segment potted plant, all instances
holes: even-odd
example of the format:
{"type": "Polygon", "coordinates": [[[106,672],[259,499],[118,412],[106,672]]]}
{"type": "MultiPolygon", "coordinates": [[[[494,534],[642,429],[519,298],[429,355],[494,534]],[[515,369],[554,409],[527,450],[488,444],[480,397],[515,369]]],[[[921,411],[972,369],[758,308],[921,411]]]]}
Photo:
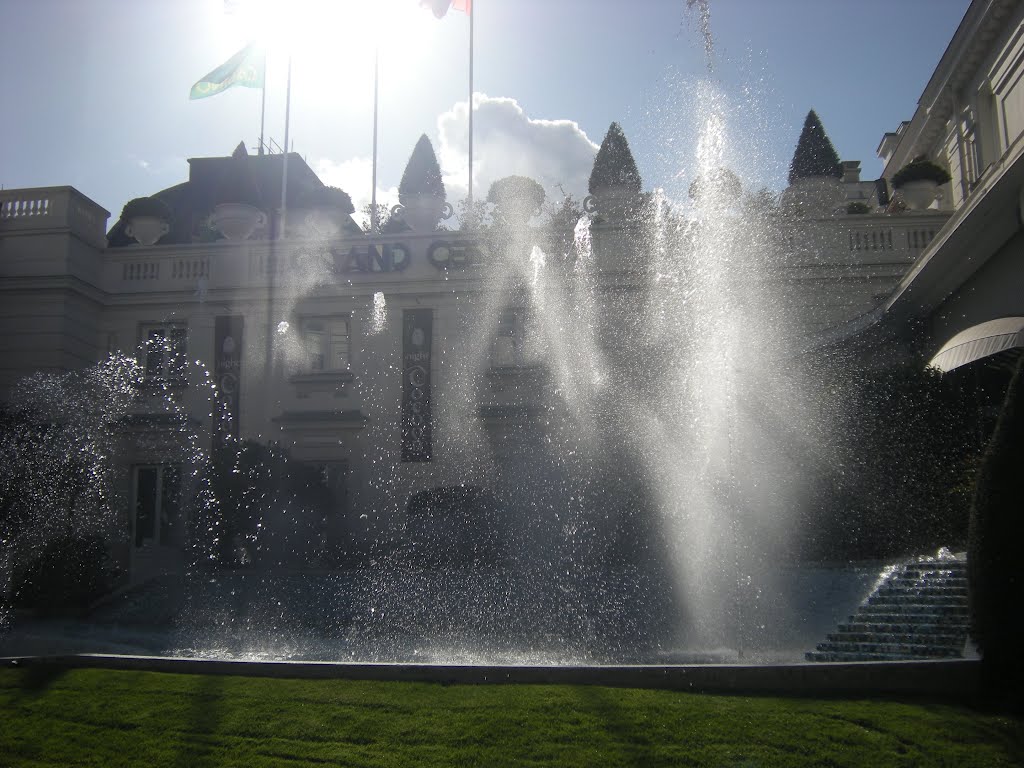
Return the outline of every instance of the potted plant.
{"type": "Polygon", "coordinates": [[[606,215],[623,217],[639,202],[642,183],[640,175],[626,138],[618,122],[612,122],[596,156],[588,184],[588,189],[596,203],[598,211],[606,215]]]}
{"type": "Polygon", "coordinates": [[[439,165],[430,141],[424,133],[419,139],[411,155],[403,174],[399,187],[400,206],[396,211],[409,227],[416,231],[427,232],[435,230],[440,219],[451,215],[451,207],[446,201],[446,194],[439,165]]]}
{"type": "Polygon", "coordinates": [[[304,196],[300,199],[299,208],[307,209],[306,222],[316,233],[323,237],[331,237],[337,235],[344,226],[346,218],[356,210],[349,194],[339,188],[330,186],[318,186],[308,190],[304,196]]]}
{"type": "Polygon", "coordinates": [[[923,156],[919,156],[906,165],[893,176],[892,182],[895,189],[899,190],[901,196],[910,209],[915,210],[928,208],[936,198],[939,186],[951,181],[951,175],[946,169],[923,156]]]}
{"type": "Polygon", "coordinates": [[[125,234],[135,239],[139,244],[147,246],[155,244],[159,239],[169,232],[173,214],[170,206],[157,196],[136,198],[128,202],[122,210],[121,218],[125,223],[125,234]]]}
{"type": "Polygon", "coordinates": [[[538,212],[546,197],[543,187],[530,177],[513,175],[499,179],[492,184],[488,192],[487,201],[497,206],[496,215],[501,222],[512,227],[524,227],[528,220],[538,212]]]}
{"type": "Polygon", "coordinates": [[[248,239],[256,229],[266,225],[266,215],[261,209],[263,202],[258,187],[252,177],[244,145],[240,145],[229,160],[224,164],[221,178],[215,188],[215,204],[209,219],[209,226],[230,241],[242,241],[248,239]]]}

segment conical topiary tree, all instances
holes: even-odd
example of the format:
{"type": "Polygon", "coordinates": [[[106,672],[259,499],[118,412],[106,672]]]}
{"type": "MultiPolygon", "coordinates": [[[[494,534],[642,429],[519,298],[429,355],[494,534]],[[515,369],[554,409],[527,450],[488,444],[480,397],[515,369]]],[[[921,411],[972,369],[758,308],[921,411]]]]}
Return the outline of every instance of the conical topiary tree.
{"type": "Polygon", "coordinates": [[[789,170],[789,183],[792,184],[799,179],[815,177],[833,177],[840,178],[842,174],[842,166],[838,155],[815,111],[811,110],[806,117],[789,170]]]}
{"type": "Polygon", "coordinates": [[[420,138],[415,146],[404,171],[399,187],[399,199],[402,205],[408,205],[413,198],[421,195],[446,200],[446,193],[439,165],[431,143],[425,133],[420,138]]]}
{"type": "Polygon", "coordinates": [[[968,547],[968,583],[971,620],[971,634],[982,654],[983,677],[991,693],[1016,692],[1020,697],[1024,679],[1024,561],[1019,553],[1024,537],[1024,487],[1021,470],[1024,465],[1024,361],[1022,356],[1009,386],[999,420],[978,473],[969,522],[968,547]]]}
{"type": "Polygon", "coordinates": [[[600,188],[617,187],[624,187],[639,194],[642,184],[640,175],[626,138],[618,122],[612,122],[597,153],[588,185],[589,192],[594,195],[600,188]]]}

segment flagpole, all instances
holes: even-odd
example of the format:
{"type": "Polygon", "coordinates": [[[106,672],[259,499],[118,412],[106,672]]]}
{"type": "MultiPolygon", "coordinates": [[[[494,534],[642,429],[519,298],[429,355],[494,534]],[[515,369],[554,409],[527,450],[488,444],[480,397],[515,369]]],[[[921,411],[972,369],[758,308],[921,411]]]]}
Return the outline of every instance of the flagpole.
{"type": "Polygon", "coordinates": [[[286,215],[287,203],[287,189],[288,167],[290,114],[290,101],[292,66],[292,57],[289,53],[288,64],[286,95],[286,111],[285,118],[284,151],[282,175],[281,209],[279,238],[283,238],[285,234],[286,215]]]}
{"type": "Polygon", "coordinates": [[[377,187],[378,147],[378,117],[379,95],[379,43],[375,47],[374,70],[374,91],[373,116],[372,161],[371,220],[371,233],[376,234],[378,230],[378,217],[376,191],[377,187]]]}
{"type": "Polygon", "coordinates": [[[469,104],[468,135],[468,162],[469,166],[468,193],[467,197],[470,211],[473,204],[473,91],[473,58],[474,20],[476,13],[476,3],[473,3],[469,15],[470,28],[469,33],[469,104]]]}
{"type": "Polygon", "coordinates": [[[261,123],[259,143],[258,154],[261,157],[264,153],[265,105],[266,81],[266,52],[264,48],[263,69],[263,85],[261,89],[261,123]]]}

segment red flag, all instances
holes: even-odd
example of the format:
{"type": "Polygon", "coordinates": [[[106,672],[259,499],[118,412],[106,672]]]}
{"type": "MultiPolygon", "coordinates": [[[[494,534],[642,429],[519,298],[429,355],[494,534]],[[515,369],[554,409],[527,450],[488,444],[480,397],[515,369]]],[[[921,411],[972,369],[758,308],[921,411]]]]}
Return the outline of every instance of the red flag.
{"type": "Polygon", "coordinates": [[[471,14],[471,4],[472,0],[421,0],[420,5],[431,9],[437,19],[444,18],[449,8],[468,14],[471,14]]]}

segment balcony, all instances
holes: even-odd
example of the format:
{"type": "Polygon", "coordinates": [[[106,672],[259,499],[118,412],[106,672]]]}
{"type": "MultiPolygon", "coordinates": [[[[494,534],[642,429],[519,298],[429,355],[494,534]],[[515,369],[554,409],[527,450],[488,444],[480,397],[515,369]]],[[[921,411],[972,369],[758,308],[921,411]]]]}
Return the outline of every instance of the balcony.
{"type": "Polygon", "coordinates": [[[0,236],[46,232],[57,233],[69,233],[98,248],[106,247],[105,231],[110,213],[71,186],[0,190],[0,236]]]}

